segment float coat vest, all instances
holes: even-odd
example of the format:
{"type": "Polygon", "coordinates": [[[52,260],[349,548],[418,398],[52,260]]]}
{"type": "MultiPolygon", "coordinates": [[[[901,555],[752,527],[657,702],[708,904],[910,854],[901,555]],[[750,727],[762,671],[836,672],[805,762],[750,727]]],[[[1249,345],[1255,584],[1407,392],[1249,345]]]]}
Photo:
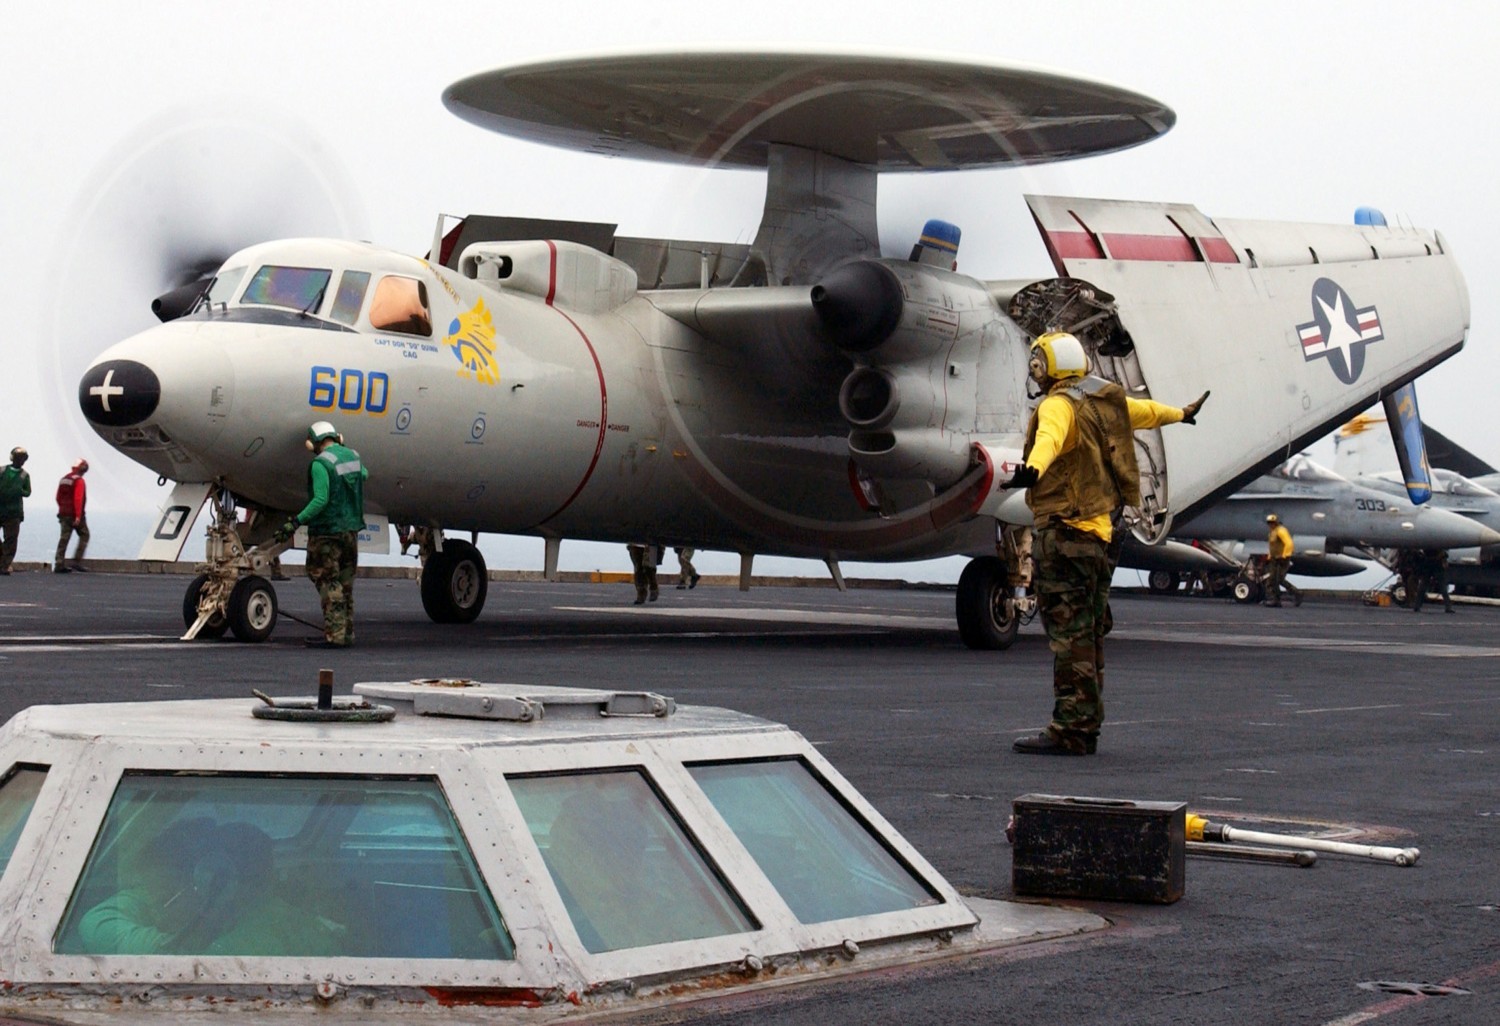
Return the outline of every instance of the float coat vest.
{"type": "MultiPolygon", "coordinates": [[[[1059,454],[1028,493],[1028,503],[1038,525],[1052,520],[1076,521],[1114,513],[1123,506],[1139,506],[1141,499],[1133,433],[1124,391],[1119,385],[1093,375],[1054,386],[1048,397],[1058,396],[1071,404],[1074,414],[1075,445],[1059,454]]],[[[1035,442],[1040,418],[1034,410],[1028,426],[1023,458],[1029,454],[1035,442]]]]}
{"type": "Polygon", "coordinates": [[[337,443],[326,446],[309,465],[309,494],[316,494],[315,474],[326,473],[327,503],[305,521],[310,535],[329,535],[362,530],[365,525],[363,509],[363,484],[365,475],[358,452],[337,443]]]}
{"type": "Polygon", "coordinates": [[[81,474],[70,472],[60,479],[56,495],[59,516],[71,518],[83,517],[84,513],[86,487],[81,474]]]}

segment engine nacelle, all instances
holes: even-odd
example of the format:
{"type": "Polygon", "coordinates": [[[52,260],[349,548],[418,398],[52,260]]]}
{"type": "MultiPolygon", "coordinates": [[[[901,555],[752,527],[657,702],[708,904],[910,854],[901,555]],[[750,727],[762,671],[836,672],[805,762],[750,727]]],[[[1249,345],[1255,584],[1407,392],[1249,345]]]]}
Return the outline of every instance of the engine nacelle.
{"type": "Polygon", "coordinates": [[[976,427],[976,376],[979,357],[985,343],[1003,344],[1009,322],[978,282],[944,269],[902,261],[856,261],[837,268],[812,289],[812,305],[830,339],[857,363],[840,388],[839,409],[850,425],[849,452],[861,472],[875,479],[927,482],[940,491],[959,479],[970,467],[970,438],[976,427]]]}
{"type": "Polygon", "coordinates": [[[836,268],[811,289],[812,305],[834,345],[854,356],[883,366],[941,354],[964,332],[973,330],[1000,314],[988,293],[975,279],[929,266],[902,261],[854,261],[836,268]]]}

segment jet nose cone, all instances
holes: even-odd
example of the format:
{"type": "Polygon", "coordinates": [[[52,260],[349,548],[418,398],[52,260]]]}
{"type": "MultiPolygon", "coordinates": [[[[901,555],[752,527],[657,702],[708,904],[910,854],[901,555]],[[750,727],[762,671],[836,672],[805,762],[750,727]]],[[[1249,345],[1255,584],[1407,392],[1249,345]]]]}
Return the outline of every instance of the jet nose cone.
{"type": "Polygon", "coordinates": [[[129,426],[145,421],[156,409],[161,397],[161,386],[157,375],[146,365],[134,361],[117,359],[98,362],[86,372],[79,384],[79,403],[85,417],[93,424],[104,426],[129,426]]]}

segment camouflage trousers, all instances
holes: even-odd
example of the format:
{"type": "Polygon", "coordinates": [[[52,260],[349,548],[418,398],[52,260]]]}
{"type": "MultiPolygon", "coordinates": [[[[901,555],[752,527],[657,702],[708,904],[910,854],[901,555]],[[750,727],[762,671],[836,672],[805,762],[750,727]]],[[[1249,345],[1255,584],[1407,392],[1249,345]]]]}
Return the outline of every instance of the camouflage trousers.
{"type": "Polygon", "coordinates": [[[354,615],[353,586],[357,564],[357,532],[350,531],[331,535],[309,536],[306,558],[306,574],[318,590],[324,619],[324,636],[328,642],[341,645],[352,645],[354,638],[354,615]]]}
{"type": "Polygon", "coordinates": [[[60,538],[55,553],[54,567],[64,565],[69,544],[75,533],[78,540],[75,553],[72,560],[75,565],[82,561],[90,539],[90,534],[85,516],[78,518],[59,516],[60,538]]]}
{"type": "Polygon", "coordinates": [[[1295,598],[1299,595],[1299,590],[1285,579],[1290,565],[1290,559],[1286,558],[1268,558],[1264,601],[1274,604],[1280,604],[1282,590],[1286,591],[1295,598]]]}
{"type": "Polygon", "coordinates": [[[640,604],[647,600],[649,594],[650,601],[656,601],[659,594],[657,574],[657,560],[655,546],[628,544],[627,549],[632,562],[633,578],[636,595],[636,603],[640,604]]]}
{"type": "Polygon", "coordinates": [[[8,571],[12,565],[17,548],[22,519],[18,518],[0,520],[0,571],[8,571]]]}
{"type": "Polygon", "coordinates": [[[1081,749],[1098,734],[1104,718],[1103,689],[1103,639],[1109,628],[1108,600],[1112,569],[1105,542],[1093,535],[1061,525],[1037,528],[1033,548],[1036,595],[1054,658],[1053,682],[1054,706],[1048,732],[1069,748],[1081,749]]]}

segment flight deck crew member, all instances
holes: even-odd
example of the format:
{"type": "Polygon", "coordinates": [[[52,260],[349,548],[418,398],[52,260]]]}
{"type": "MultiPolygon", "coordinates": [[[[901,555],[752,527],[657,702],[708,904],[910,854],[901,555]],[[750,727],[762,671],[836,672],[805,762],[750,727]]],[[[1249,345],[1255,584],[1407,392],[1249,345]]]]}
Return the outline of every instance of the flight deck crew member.
{"type": "Polygon", "coordinates": [[[1265,518],[1269,529],[1268,540],[1269,554],[1268,558],[1265,606],[1281,607],[1281,589],[1285,588],[1291,595],[1295,606],[1300,607],[1303,599],[1300,590],[1288,582],[1286,578],[1294,548],[1292,537],[1289,531],[1279,520],[1274,512],[1265,518]]]}
{"type": "Polygon", "coordinates": [[[340,648],[352,645],[354,637],[353,606],[353,585],[357,563],[357,536],[364,526],[363,484],[368,475],[358,453],[343,444],[343,438],[329,422],[321,421],[310,426],[306,444],[315,454],[308,471],[309,501],[302,510],[278,529],[275,536],[278,542],[290,538],[301,524],[309,528],[305,572],[318,589],[324,617],[324,637],[307,639],[309,647],[340,648]]]}
{"type": "Polygon", "coordinates": [[[1408,589],[1413,612],[1419,612],[1425,600],[1428,590],[1435,590],[1442,598],[1445,613],[1454,613],[1448,588],[1447,573],[1448,558],[1446,550],[1421,550],[1414,555],[1415,570],[1413,574],[1413,584],[1408,589]]]}
{"type": "Polygon", "coordinates": [[[10,451],[11,462],[0,474],[0,575],[9,575],[18,544],[20,525],[24,518],[23,500],[31,494],[30,475],[23,469],[28,457],[27,449],[17,446],[10,451]]]}
{"type": "Polygon", "coordinates": [[[659,550],[655,544],[631,543],[626,546],[632,563],[633,579],[636,594],[635,605],[644,604],[648,599],[653,602],[659,599],[659,591],[657,573],[657,565],[659,561],[659,550]]]}
{"type": "Polygon", "coordinates": [[[1052,722],[1039,736],[1014,741],[1014,751],[1030,754],[1084,755],[1094,753],[1103,718],[1103,644],[1112,567],[1108,549],[1121,508],[1141,503],[1132,431],[1181,422],[1192,424],[1208,393],[1182,409],[1150,401],[1128,398],[1118,384],[1087,374],[1087,357],[1079,340],[1068,333],[1044,333],[1033,343],[1028,367],[1030,375],[1046,392],[1029,422],[1022,464],[1003,488],[1026,487],[1035,524],[1033,554],[1036,595],[1054,656],[1052,722]]]}
{"type": "Polygon", "coordinates": [[[54,573],[68,573],[74,570],[81,572],[86,570],[82,562],[90,537],[85,515],[86,503],[86,488],[84,476],[90,467],[86,460],[80,458],[60,481],[56,494],[60,535],[54,558],[54,573]],[[70,540],[75,533],[79,539],[71,564],[65,559],[70,540]]]}
{"type": "Polygon", "coordinates": [[[679,546],[674,548],[679,562],[679,575],[676,587],[679,590],[686,588],[690,590],[696,587],[700,577],[691,561],[695,551],[692,547],[679,546]]]}

